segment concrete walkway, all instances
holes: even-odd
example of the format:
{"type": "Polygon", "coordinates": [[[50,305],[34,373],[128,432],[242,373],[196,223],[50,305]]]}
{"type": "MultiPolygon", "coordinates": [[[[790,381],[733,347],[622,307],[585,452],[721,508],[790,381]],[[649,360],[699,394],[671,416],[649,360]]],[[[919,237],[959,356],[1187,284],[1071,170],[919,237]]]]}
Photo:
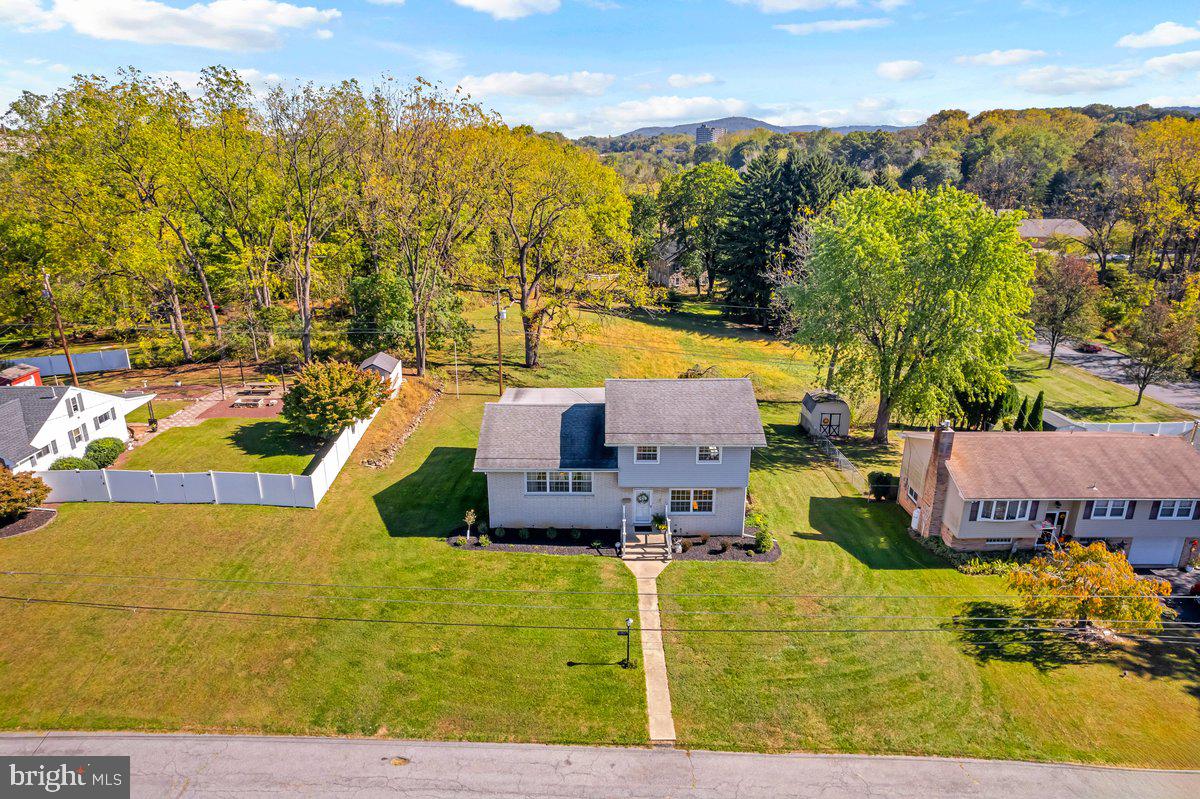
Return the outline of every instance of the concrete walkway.
{"type": "Polygon", "coordinates": [[[642,667],[645,675],[649,732],[650,741],[655,745],[670,746],[674,744],[676,737],[671,708],[671,702],[659,614],[656,577],[668,566],[669,562],[650,560],[625,560],[625,565],[635,574],[638,593],[639,622],[642,653],[642,667]]]}
{"type": "Polygon", "coordinates": [[[222,736],[52,733],[0,735],[0,755],[130,755],[133,797],[385,796],[418,799],[495,799],[576,797],[582,799],[688,797],[699,799],[786,797],[925,799],[1127,799],[1132,798],[1179,799],[1200,797],[1200,772],[1145,771],[983,760],[831,755],[772,755],[745,753],[521,744],[482,744],[384,740],[222,736]]]}
{"type": "MultiPolygon", "coordinates": [[[[1100,378],[1116,383],[1136,392],[1137,388],[1125,378],[1122,367],[1128,359],[1126,355],[1104,346],[1099,353],[1079,353],[1070,343],[1059,344],[1056,354],[1056,363],[1063,363],[1085,370],[1100,378]]],[[[1200,415],[1200,383],[1192,380],[1173,383],[1152,384],[1146,388],[1145,395],[1193,414],[1200,415]]],[[[1030,345],[1030,350],[1048,357],[1049,345],[1039,339],[1030,345]]]]}

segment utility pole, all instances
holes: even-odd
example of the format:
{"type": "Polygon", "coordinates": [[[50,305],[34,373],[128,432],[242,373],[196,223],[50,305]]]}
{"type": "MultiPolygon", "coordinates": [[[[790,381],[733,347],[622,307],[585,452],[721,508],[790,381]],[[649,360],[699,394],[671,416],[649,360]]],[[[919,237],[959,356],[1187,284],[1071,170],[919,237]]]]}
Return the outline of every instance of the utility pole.
{"type": "Polygon", "coordinates": [[[225,385],[223,379],[223,375],[222,364],[218,359],[217,366],[218,376],[220,388],[222,399],[226,398],[225,385]]]}
{"type": "Polygon", "coordinates": [[[44,295],[48,300],[52,308],[62,348],[67,361],[73,385],[78,387],[79,383],[71,354],[69,350],[58,306],[51,287],[48,272],[43,270],[44,295]]]}
{"type": "Polygon", "coordinates": [[[504,317],[504,313],[500,306],[500,290],[496,289],[496,312],[497,334],[498,360],[498,383],[499,395],[502,396],[504,392],[503,357],[502,352],[501,324],[504,317]]]}

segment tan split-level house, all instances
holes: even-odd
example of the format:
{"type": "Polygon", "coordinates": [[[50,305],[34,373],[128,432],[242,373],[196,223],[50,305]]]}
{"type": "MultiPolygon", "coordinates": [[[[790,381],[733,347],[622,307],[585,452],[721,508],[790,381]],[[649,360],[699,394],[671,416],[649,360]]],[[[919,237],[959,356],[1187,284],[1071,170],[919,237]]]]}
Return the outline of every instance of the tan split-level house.
{"type": "Polygon", "coordinates": [[[1052,540],[1105,541],[1111,547],[1125,551],[1132,565],[1148,567],[1181,565],[1200,552],[1200,453],[1182,438],[1118,432],[956,432],[946,427],[927,433],[905,433],[898,501],[912,517],[912,529],[923,536],[939,535],[949,547],[962,550],[1008,550],[1038,548],[1052,540]]]}

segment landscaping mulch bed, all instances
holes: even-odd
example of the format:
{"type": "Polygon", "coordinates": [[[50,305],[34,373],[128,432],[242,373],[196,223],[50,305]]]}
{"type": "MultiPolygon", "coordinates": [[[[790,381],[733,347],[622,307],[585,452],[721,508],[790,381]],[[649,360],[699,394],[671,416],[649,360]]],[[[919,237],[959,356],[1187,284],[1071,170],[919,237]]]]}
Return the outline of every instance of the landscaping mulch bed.
{"type": "Polygon", "coordinates": [[[37,508],[28,512],[23,516],[8,524],[0,527],[0,538],[6,538],[36,531],[48,525],[57,516],[57,511],[53,509],[37,508]]]}
{"type": "Polygon", "coordinates": [[[781,550],[777,541],[769,552],[760,554],[753,549],[754,539],[750,537],[732,536],[711,536],[706,544],[701,544],[699,538],[689,537],[679,537],[677,541],[691,541],[692,545],[687,551],[672,554],[673,560],[704,561],[727,561],[761,563],[769,563],[777,561],[781,556],[781,550]],[[722,540],[728,542],[730,546],[723,552],[719,551],[722,540]]]}
{"type": "Polygon", "coordinates": [[[508,531],[504,540],[497,540],[494,536],[490,536],[491,544],[482,548],[478,544],[478,534],[472,533],[470,545],[463,545],[463,531],[459,530],[447,538],[447,543],[452,547],[473,550],[534,553],[538,554],[617,557],[616,536],[612,534],[597,534],[593,531],[583,531],[583,537],[578,541],[572,540],[567,532],[561,531],[555,539],[549,541],[538,531],[532,531],[529,539],[521,540],[515,531],[508,531]],[[591,546],[593,541],[601,541],[603,545],[598,548],[591,546]]]}

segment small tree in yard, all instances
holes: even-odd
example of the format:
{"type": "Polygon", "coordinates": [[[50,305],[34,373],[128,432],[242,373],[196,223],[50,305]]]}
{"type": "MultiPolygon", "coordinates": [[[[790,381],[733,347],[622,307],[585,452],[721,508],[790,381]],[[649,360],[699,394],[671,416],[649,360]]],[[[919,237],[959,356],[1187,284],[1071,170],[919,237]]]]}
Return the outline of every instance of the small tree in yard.
{"type": "Polygon", "coordinates": [[[1045,405],[1044,390],[1039,392],[1027,416],[1024,429],[1028,431],[1042,431],[1043,427],[1044,405],[1045,405]]]}
{"type": "Polygon", "coordinates": [[[50,489],[45,482],[36,476],[28,473],[15,474],[7,469],[0,468],[0,525],[6,524],[22,516],[32,508],[40,505],[49,497],[50,489]]]}
{"type": "Polygon", "coordinates": [[[1061,254],[1056,257],[1040,258],[1034,281],[1034,296],[1031,312],[1034,328],[1048,340],[1050,349],[1047,369],[1052,369],[1058,347],[1064,339],[1086,337],[1095,327],[1095,305],[1100,290],[1096,271],[1088,261],[1078,256],[1061,254]]]}
{"type": "Polygon", "coordinates": [[[1166,581],[1140,578],[1133,570],[1124,554],[1110,551],[1100,542],[1085,547],[1071,540],[1014,571],[1009,577],[1010,584],[1020,597],[1023,612],[1033,618],[1085,627],[1095,622],[1114,628],[1159,629],[1165,606],[1160,599],[1170,594],[1170,586],[1166,581]]]}
{"type": "Polygon", "coordinates": [[[1138,319],[1123,331],[1119,338],[1129,357],[1122,367],[1125,377],[1139,388],[1135,405],[1140,405],[1146,387],[1153,383],[1182,377],[1196,350],[1196,321],[1183,314],[1177,315],[1168,303],[1156,300],[1143,309],[1138,319]]]}
{"type": "Polygon", "coordinates": [[[367,418],[387,401],[389,393],[388,385],[377,375],[344,362],[330,361],[309,363],[298,373],[283,403],[282,415],[293,428],[305,435],[322,439],[332,437],[351,424],[367,418]]]}

